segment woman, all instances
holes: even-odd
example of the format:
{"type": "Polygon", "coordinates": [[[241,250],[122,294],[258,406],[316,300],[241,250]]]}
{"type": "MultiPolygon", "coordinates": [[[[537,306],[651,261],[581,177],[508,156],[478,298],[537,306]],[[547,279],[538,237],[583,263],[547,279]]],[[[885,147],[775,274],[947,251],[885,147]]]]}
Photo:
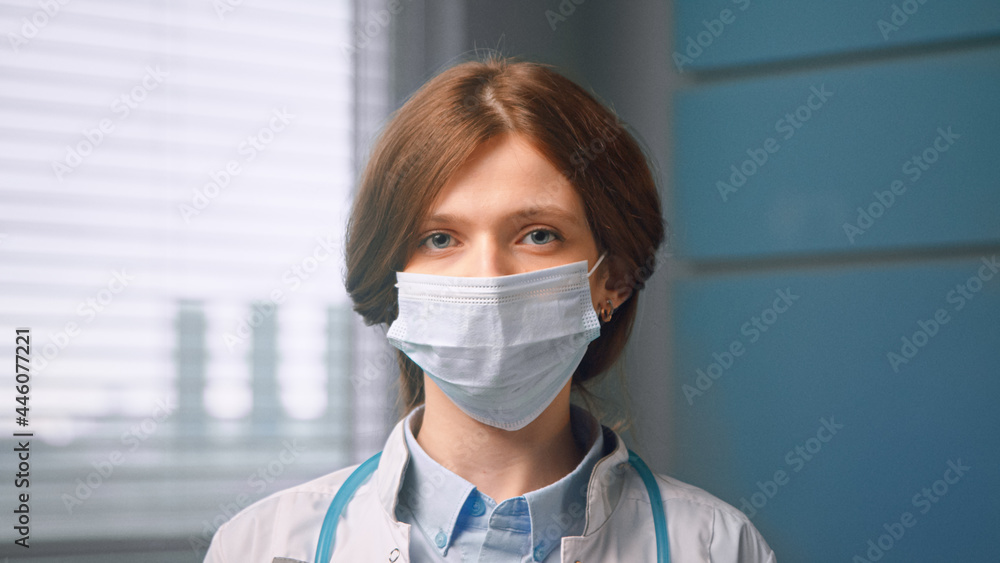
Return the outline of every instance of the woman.
{"type": "Polygon", "coordinates": [[[671,561],[774,562],[774,554],[744,514],[703,491],[664,476],[653,476],[615,433],[570,401],[570,393],[609,368],[623,350],[636,312],[637,294],[651,271],[664,231],[653,177],[638,145],[610,112],[574,83],[541,65],[492,59],[461,64],[433,78],[398,111],[381,137],[363,175],[348,227],[346,285],[357,310],[369,324],[389,324],[388,339],[399,351],[402,396],[409,414],[395,427],[379,457],[268,497],[243,511],[216,532],[207,562],[413,561],[627,561],[671,561]]]}

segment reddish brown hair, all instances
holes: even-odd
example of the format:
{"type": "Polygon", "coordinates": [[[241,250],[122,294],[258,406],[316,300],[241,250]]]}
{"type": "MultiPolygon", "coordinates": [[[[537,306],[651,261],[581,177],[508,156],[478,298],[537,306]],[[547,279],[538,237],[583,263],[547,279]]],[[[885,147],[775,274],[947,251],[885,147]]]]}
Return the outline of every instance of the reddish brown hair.
{"type": "MultiPolygon", "coordinates": [[[[637,293],[655,267],[655,255],[665,235],[660,203],[654,178],[641,148],[613,113],[580,87],[546,66],[494,57],[484,61],[467,62],[448,69],[427,82],[397,111],[376,143],[362,176],[347,227],[345,287],[366,324],[390,324],[396,316],[395,272],[404,268],[416,246],[417,228],[444,184],[480,144],[500,134],[518,134],[529,140],[568,179],[582,199],[592,235],[600,252],[606,250],[612,288],[631,287],[634,294],[620,306],[592,343],[573,377],[576,389],[613,365],[625,347],[637,310],[637,293]]],[[[423,371],[401,352],[396,353],[401,372],[401,396],[406,412],[423,402],[423,371]]]]}

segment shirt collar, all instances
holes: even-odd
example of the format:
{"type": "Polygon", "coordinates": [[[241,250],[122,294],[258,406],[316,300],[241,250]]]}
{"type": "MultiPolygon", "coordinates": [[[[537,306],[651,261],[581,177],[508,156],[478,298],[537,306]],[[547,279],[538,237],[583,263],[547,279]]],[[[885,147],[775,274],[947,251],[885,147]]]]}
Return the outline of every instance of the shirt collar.
{"type": "Polygon", "coordinates": [[[409,511],[416,526],[424,533],[431,545],[436,545],[439,533],[444,535],[444,552],[450,546],[453,532],[460,511],[475,486],[447,469],[431,458],[418,443],[413,433],[413,427],[419,428],[423,414],[423,405],[414,410],[403,423],[405,443],[410,454],[410,462],[405,471],[398,501],[400,508],[409,511]]]}
{"type": "MultiPolygon", "coordinates": [[[[571,428],[575,439],[587,449],[584,459],[572,472],[556,482],[523,495],[528,507],[535,560],[541,560],[553,549],[559,546],[561,537],[579,535],[584,533],[588,486],[594,467],[604,454],[605,441],[601,425],[585,410],[575,405],[571,407],[571,428]]],[[[422,422],[423,406],[413,411],[403,422],[405,444],[410,454],[410,461],[405,470],[399,493],[398,503],[401,509],[410,511],[413,521],[434,546],[439,536],[443,534],[444,554],[450,545],[459,515],[475,486],[432,459],[416,441],[412,430],[422,422]]]]}
{"type": "Polygon", "coordinates": [[[571,409],[571,426],[574,437],[585,448],[590,444],[583,460],[571,473],[554,483],[524,495],[528,505],[531,521],[532,544],[535,560],[543,560],[551,550],[558,547],[562,537],[582,535],[584,531],[588,484],[594,467],[603,455],[604,439],[600,424],[588,411],[574,405],[571,409]]]}

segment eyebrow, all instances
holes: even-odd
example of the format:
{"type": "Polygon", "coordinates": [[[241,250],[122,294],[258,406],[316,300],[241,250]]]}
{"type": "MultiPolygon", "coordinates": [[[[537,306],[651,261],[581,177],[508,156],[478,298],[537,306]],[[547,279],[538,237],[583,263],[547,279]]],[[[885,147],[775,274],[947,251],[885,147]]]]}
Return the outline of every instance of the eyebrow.
{"type": "MultiPolygon", "coordinates": [[[[507,219],[534,219],[538,217],[553,217],[560,220],[575,224],[579,224],[580,218],[576,215],[567,211],[561,207],[552,205],[547,205],[543,206],[532,206],[521,209],[509,215],[507,219]]],[[[427,217],[422,223],[426,227],[431,227],[442,224],[460,224],[464,223],[463,217],[448,213],[436,213],[427,217]]]]}

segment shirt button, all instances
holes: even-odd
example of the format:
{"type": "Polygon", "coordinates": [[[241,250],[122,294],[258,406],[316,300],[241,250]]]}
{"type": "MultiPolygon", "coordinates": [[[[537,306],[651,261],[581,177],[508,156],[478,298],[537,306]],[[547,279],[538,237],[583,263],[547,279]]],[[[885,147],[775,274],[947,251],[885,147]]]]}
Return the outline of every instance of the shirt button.
{"type": "Polygon", "coordinates": [[[474,499],[472,506],[470,511],[472,516],[482,516],[485,512],[486,509],[485,504],[481,498],[477,495],[474,499]]]}
{"type": "Polygon", "coordinates": [[[545,546],[544,544],[540,544],[534,548],[533,557],[535,561],[542,561],[546,555],[545,546]]]}
{"type": "Polygon", "coordinates": [[[439,548],[444,548],[447,541],[447,537],[443,531],[439,531],[435,537],[435,545],[439,548]]]}

